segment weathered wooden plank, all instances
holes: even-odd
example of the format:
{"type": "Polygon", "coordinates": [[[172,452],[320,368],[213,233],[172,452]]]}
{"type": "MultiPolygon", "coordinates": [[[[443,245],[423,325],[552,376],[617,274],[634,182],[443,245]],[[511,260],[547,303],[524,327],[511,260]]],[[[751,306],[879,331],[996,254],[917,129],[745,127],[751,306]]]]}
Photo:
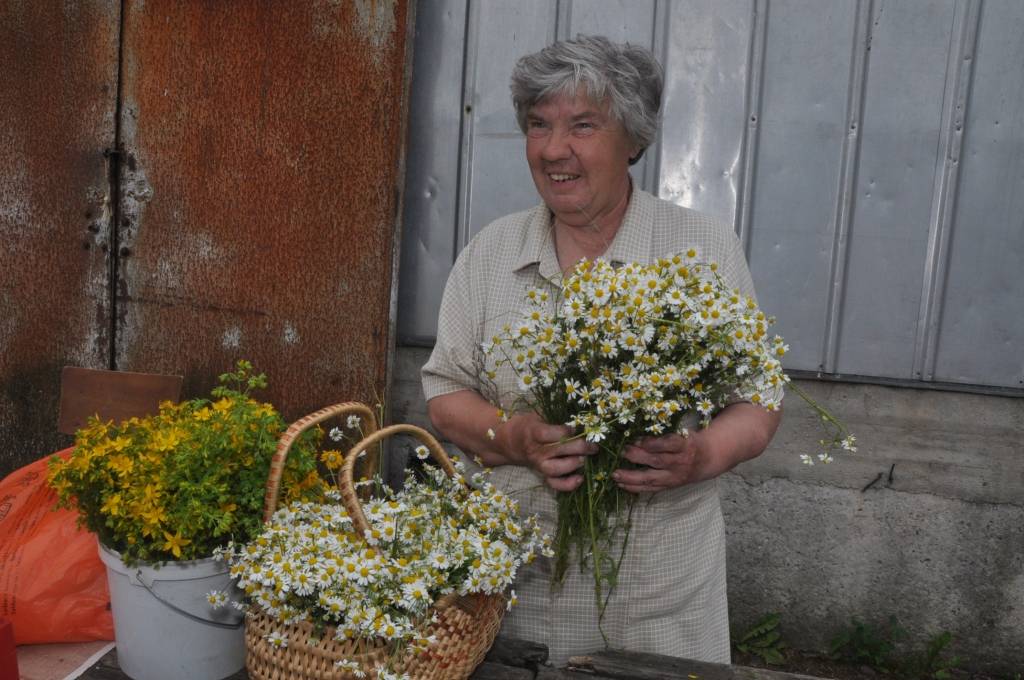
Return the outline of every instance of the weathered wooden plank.
{"type": "Polygon", "coordinates": [[[549,654],[548,648],[542,644],[515,638],[511,638],[499,635],[486,656],[485,661],[510,666],[528,668],[535,670],[547,662],[549,654]]]}
{"type": "Polygon", "coordinates": [[[534,680],[535,674],[531,669],[515,667],[492,662],[484,661],[474,672],[470,677],[470,680],[534,680]]]}
{"type": "Polygon", "coordinates": [[[603,678],[612,678],[628,680],[677,680],[681,678],[689,680],[734,680],[729,666],[652,654],[647,654],[619,651],[608,651],[586,655],[571,657],[568,664],[569,669],[591,673],[603,678]]]}
{"type": "Polygon", "coordinates": [[[588,672],[577,672],[561,668],[553,668],[549,666],[541,666],[538,670],[535,680],[597,680],[596,676],[592,673],[588,672]]]}
{"type": "Polygon", "coordinates": [[[825,680],[816,676],[810,676],[766,669],[741,666],[731,666],[734,680],[825,680]]]}
{"type": "Polygon", "coordinates": [[[106,370],[67,366],[61,371],[61,393],[58,423],[58,432],[73,435],[92,415],[97,415],[103,419],[118,422],[132,418],[156,414],[162,401],[178,401],[180,395],[183,378],[179,376],[106,370]]]}
{"type": "Polygon", "coordinates": [[[734,666],[645,653],[616,650],[598,652],[584,656],[571,657],[568,666],[569,670],[590,673],[597,677],[618,680],[810,680],[808,676],[756,668],[734,666]]]}
{"type": "MultiPolygon", "coordinates": [[[[472,675],[470,680],[822,680],[808,676],[756,668],[724,665],[651,654],[621,651],[607,651],[585,656],[572,657],[568,668],[553,668],[544,664],[547,658],[547,649],[544,645],[511,638],[499,638],[484,662],[472,675]]],[[[81,675],[82,680],[130,680],[119,668],[115,649],[111,651],[81,675]]],[[[250,676],[243,670],[224,680],[246,680],[250,676]]]]}

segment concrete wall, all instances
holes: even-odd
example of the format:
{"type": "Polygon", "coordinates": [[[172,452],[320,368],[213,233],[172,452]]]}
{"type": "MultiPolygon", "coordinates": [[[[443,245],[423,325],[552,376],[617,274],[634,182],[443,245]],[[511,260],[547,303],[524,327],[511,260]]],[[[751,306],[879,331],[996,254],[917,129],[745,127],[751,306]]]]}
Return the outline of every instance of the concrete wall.
{"type": "MultiPolygon", "coordinates": [[[[800,387],[843,419],[858,438],[859,450],[828,465],[803,466],[797,455],[812,451],[820,435],[815,416],[794,393],[787,398],[784,422],[767,453],[722,477],[723,504],[728,530],[730,608],[734,629],[743,630],[770,611],[780,612],[782,633],[791,647],[820,649],[853,618],[881,625],[893,614],[909,635],[906,643],[920,647],[933,635],[949,630],[955,637],[953,648],[971,668],[1006,673],[1024,668],[1024,399],[859,384],[800,381],[800,387]]],[[[418,371],[430,351],[417,348],[398,348],[390,408],[395,421],[427,425],[418,371]]]]}

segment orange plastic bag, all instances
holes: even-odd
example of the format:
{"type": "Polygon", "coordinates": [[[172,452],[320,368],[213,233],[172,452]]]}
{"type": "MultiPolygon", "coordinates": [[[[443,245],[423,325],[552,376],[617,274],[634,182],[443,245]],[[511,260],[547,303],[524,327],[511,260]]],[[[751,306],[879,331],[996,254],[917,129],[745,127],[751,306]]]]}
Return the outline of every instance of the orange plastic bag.
{"type": "MultiPolygon", "coordinates": [[[[0,481],[0,617],[12,621],[16,644],[114,640],[106,571],[98,556],[96,536],[76,527],[77,514],[69,510],[54,510],[57,494],[46,485],[47,459],[42,459],[17,470],[0,481]]],[[[66,449],[58,454],[66,457],[72,449],[66,449]]]]}

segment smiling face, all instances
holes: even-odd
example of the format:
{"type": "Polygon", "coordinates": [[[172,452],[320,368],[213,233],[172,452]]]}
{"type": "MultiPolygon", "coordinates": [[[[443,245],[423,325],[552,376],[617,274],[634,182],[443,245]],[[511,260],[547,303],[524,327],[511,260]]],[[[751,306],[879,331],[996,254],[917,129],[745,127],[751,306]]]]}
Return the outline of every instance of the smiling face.
{"type": "Polygon", "coordinates": [[[527,116],[526,155],[537,190],[557,220],[568,226],[594,226],[617,229],[628,203],[630,183],[628,173],[629,159],[639,153],[638,147],[631,142],[622,125],[608,114],[608,107],[594,102],[582,93],[571,95],[554,95],[532,107],[527,116]]]}

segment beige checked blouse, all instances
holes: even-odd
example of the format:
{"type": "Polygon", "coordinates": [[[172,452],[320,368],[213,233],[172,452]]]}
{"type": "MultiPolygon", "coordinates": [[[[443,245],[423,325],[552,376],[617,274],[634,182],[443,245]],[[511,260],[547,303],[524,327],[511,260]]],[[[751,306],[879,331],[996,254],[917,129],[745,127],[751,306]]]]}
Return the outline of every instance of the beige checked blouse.
{"type": "MultiPolygon", "coordinates": [[[[724,663],[730,663],[726,589],[725,536],[716,482],[712,480],[640,498],[635,505],[627,550],[620,568],[618,585],[607,607],[603,625],[611,647],[724,663]]],[[[499,372],[496,395],[480,384],[481,344],[517,318],[529,287],[547,286],[556,294],[562,276],[551,236],[551,215],[545,205],[497,219],[476,236],[459,255],[447,283],[440,312],[436,345],[421,374],[426,399],[465,389],[477,390],[492,401],[509,405],[517,383],[509,368],[499,372]]],[[[604,257],[613,262],[648,261],[695,246],[704,260],[717,262],[725,281],[753,297],[753,286],[740,244],[730,228],[706,216],[634,189],[623,223],[604,257]]],[[[522,571],[516,586],[519,603],[506,618],[502,633],[547,644],[554,665],[564,665],[569,656],[600,650],[604,645],[597,623],[592,574],[570,567],[564,584],[552,591],[549,560],[541,559],[522,571]]],[[[555,495],[532,470],[515,465],[496,468],[492,480],[519,500],[524,513],[537,513],[549,534],[554,535],[556,512],[555,495]]]]}

